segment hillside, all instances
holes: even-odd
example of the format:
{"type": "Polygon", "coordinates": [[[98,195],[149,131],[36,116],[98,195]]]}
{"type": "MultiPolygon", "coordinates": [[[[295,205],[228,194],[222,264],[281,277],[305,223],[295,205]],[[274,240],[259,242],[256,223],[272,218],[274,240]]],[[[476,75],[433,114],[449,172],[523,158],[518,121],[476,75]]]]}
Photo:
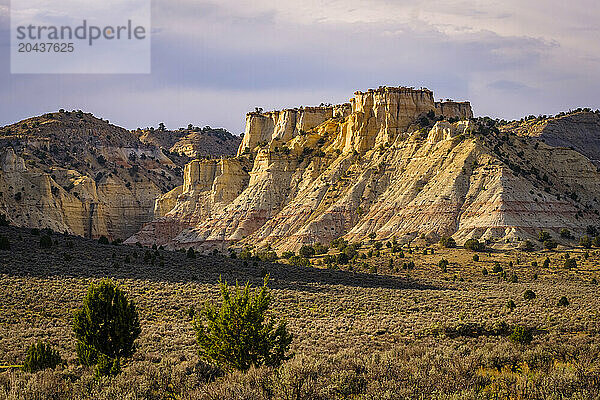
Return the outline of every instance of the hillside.
{"type": "Polygon", "coordinates": [[[180,129],[176,131],[148,129],[135,131],[142,143],[153,145],[175,154],[184,155],[190,158],[229,156],[236,153],[241,141],[241,137],[235,136],[221,128],[203,127],[205,128],[194,127],[190,125],[187,129],[180,129]]]}
{"type": "Polygon", "coordinates": [[[501,130],[514,133],[520,136],[536,138],[551,146],[570,148],[579,152],[589,158],[595,165],[600,166],[600,112],[578,111],[569,114],[543,118],[532,118],[522,121],[516,121],[503,126],[501,130]]]}
{"type": "MultiPolygon", "coordinates": [[[[460,243],[470,238],[479,238],[497,246],[518,246],[526,239],[533,239],[543,228],[565,244],[571,243],[560,238],[559,231],[566,228],[580,236],[588,225],[598,225],[600,176],[589,158],[576,151],[517,134],[519,126],[506,126],[502,132],[491,119],[474,119],[468,102],[436,102],[431,91],[424,89],[382,87],[368,92],[356,92],[350,103],[326,107],[303,107],[281,111],[249,113],[246,117],[246,130],[236,157],[220,160],[192,162],[185,167],[183,185],[160,197],[156,203],[156,219],[127,241],[149,245],[155,243],[173,248],[224,249],[231,245],[271,247],[278,251],[297,250],[304,244],[327,243],[339,237],[352,241],[362,241],[374,235],[378,240],[398,239],[402,244],[424,239],[433,244],[444,236],[452,236],[460,243]]],[[[575,137],[586,133],[569,131],[575,137]]]]}
{"type": "Polygon", "coordinates": [[[135,133],[113,125],[106,121],[80,111],[66,112],[60,112],[46,114],[0,128],[0,212],[6,214],[11,222],[21,226],[47,228],[87,237],[107,236],[112,239],[125,239],[138,231],[142,224],[151,220],[156,198],[182,183],[181,175],[182,167],[191,159],[184,154],[170,153],[151,143],[144,143],[135,133]]]}

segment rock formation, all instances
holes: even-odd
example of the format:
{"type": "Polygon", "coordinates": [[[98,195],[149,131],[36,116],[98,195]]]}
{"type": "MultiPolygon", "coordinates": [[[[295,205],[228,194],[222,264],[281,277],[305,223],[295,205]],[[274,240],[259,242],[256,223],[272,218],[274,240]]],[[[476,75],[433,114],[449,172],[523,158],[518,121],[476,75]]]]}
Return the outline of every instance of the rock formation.
{"type": "MultiPolygon", "coordinates": [[[[181,184],[181,169],[189,160],[188,156],[166,152],[154,143],[140,141],[136,133],[117,127],[83,112],[66,112],[62,111],[26,120],[0,129],[0,211],[15,225],[50,229],[88,237],[106,236],[111,239],[126,238],[139,231],[143,224],[153,219],[156,198],[181,184]]],[[[224,133],[218,131],[224,141],[230,140],[224,133]]],[[[195,145],[192,139],[186,139],[195,145]]]]}
{"type": "Polygon", "coordinates": [[[341,236],[353,241],[365,240],[372,234],[383,240],[395,238],[406,243],[421,237],[433,241],[451,234],[459,243],[471,237],[484,239],[496,245],[518,245],[521,240],[534,238],[540,229],[549,230],[556,239],[560,229],[567,228],[577,234],[598,220],[600,179],[595,167],[584,154],[562,147],[551,146],[536,139],[516,136],[517,126],[510,127],[511,133],[500,132],[494,124],[474,118],[468,102],[435,102],[431,90],[384,87],[357,93],[344,105],[249,113],[246,118],[246,131],[236,158],[195,162],[186,167],[183,185],[158,199],[156,210],[158,218],[127,241],[146,244],[159,243],[175,248],[205,248],[252,245],[282,250],[296,250],[303,244],[326,243],[341,236]]]}
{"type": "Polygon", "coordinates": [[[562,147],[571,148],[586,156],[598,166],[600,166],[600,112],[580,111],[571,114],[548,118],[533,118],[523,121],[510,123],[503,127],[502,130],[513,132],[519,135],[533,138],[537,138],[554,147],[562,147]]]}
{"type": "Polygon", "coordinates": [[[186,129],[182,128],[176,131],[149,129],[139,130],[135,132],[142,143],[155,146],[166,150],[172,155],[174,154],[183,155],[189,158],[215,157],[222,156],[230,156],[236,153],[240,145],[241,140],[239,136],[235,136],[221,128],[212,128],[207,126],[203,128],[190,126],[186,129]]]}

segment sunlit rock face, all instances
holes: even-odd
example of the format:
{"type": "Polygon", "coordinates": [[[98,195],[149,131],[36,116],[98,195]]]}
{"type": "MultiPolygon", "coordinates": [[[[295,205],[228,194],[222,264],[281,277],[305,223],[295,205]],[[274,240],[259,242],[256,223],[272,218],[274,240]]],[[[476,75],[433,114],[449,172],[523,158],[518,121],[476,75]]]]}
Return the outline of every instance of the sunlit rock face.
{"type": "Polygon", "coordinates": [[[382,88],[357,93],[346,104],[268,112],[256,112],[246,115],[246,131],[236,157],[230,159],[194,162],[186,166],[183,185],[157,200],[156,219],[128,241],[146,244],[160,243],[173,248],[224,249],[230,246],[270,246],[278,251],[296,250],[304,244],[325,243],[342,236],[352,241],[368,240],[373,233],[378,240],[396,239],[404,243],[423,239],[433,241],[450,234],[460,243],[470,238],[479,238],[497,246],[518,246],[521,241],[533,238],[540,229],[546,229],[559,239],[558,230],[567,228],[574,232],[582,231],[597,218],[600,180],[594,165],[585,155],[567,148],[547,145],[535,138],[507,135],[499,131],[481,129],[481,123],[474,119],[469,102],[437,101],[428,89],[382,88]],[[570,195],[576,189],[577,197],[570,195]]]}
{"type": "MultiPolygon", "coordinates": [[[[189,160],[185,151],[199,151],[208,143],[217,143],[215,155],[236,154],[231,144],[239,145],[239,139],[224,131],[204,128],[198,132],[133,131],[118,127],[87,113],[62,111],[32,118],[0,128],[0,210],[13,224],[33,228],[46,228],[92,238],[104,236],[110,239],[125,239],[139,231],[143,224],[153,220],[158,197],[179,187],[182,183],[181,170],[189,160]],[[178,154],[175,149],[184,146],[178,154]]],[[[158,205],[158,214],[165,208],[172,209],[175,203],[158,205]]]]}

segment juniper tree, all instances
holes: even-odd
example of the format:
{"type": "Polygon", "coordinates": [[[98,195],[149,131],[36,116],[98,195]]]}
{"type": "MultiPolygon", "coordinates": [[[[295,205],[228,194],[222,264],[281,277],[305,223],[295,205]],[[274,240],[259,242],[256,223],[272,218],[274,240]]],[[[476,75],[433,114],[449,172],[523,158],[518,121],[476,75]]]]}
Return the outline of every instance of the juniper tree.
{"type": "Polygon", "coordinates": [[[124,292],[110,280],[103,280],[97,284],[91,284],[89,288],[81,309],[75,312],[73,328],[77,342],[77,354],[81,364],[89,366],[97,365],[97,372],[102,375],[119,373],[120,359],[131,357],[135,351],[134,342],[141,332],[138,314],[134,303],[128,300],[124,292]]]}
{"type": "Polygon", "coordinates": [[[252,293],[249,282],[241,288],[236,282],[235,288],[230,288],[227,283],[220,279],[219,283],[222,303],[218,308],[214,303],[207,303],[202,311],[198,312],[194,320],[194,326],[200,357],[204,360],[215,364],[225,370],[237,370],[246,371],[252,366],[266,365],[275,367],[293,356],[288,353],[293,336],[287,331],[286,322],[275,323],[273,319],[267,319],[266,313],[271,303],[271,296],[267,288],[268,280],[268,274],[261,288],[252,293]]]}

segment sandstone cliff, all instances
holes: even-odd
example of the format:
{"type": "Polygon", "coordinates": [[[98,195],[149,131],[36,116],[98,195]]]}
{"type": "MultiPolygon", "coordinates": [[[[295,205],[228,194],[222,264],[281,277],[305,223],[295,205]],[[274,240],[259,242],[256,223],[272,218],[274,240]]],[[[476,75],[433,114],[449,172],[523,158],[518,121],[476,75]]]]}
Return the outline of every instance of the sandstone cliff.
{"type": "Polygon", "coordinates": [[[540,229],[548,229],[558,238],[558,231],[564,227],[580,233],[588,224],[595,224],[600,206],[597,199],[600,181],[597,171],[588,158],[576,151],[501,132],[486,120],[474,120],[469,103],[435,102],[431,90],[383,87],[376,90],[357,92],[347,105],[249,113],[246,118],[246,131],[237,157],[228,160],[196,162],[186,167],[183,186],[160,198],[156,208],[159,218],[128,240],[145,244],[160,243],[171,247],[222,248],[247,245],[270,246],[278,250],[297,250],[302,244],[325,243],[342,236],[350,240],[363,240],[373,233],[380,239],[396,238],[402,242],[424,237],[433,241],[444,235],[452,235],[460,242],[472,237],[482,238],[498,245],[517,245],[520,240],[534,237],[540,229]],[[221,187],[230,187],[226,196],[219,194],[221,187]]]}
{"type": "Polygon", "coordinates": [[[111,239],[121,238],[125,239],[139,230],[143,224],[153,219],[156,198],[182,184],[181,169],[190,159],[184,155],[172,154],[151,143],[143,143],[134,132],[117,127],[83,112],[57,112],[26,120],[0,129],[0,211],[15,225],[31,227],[46,228],[88,237],[106,236],[111,239]]]}

